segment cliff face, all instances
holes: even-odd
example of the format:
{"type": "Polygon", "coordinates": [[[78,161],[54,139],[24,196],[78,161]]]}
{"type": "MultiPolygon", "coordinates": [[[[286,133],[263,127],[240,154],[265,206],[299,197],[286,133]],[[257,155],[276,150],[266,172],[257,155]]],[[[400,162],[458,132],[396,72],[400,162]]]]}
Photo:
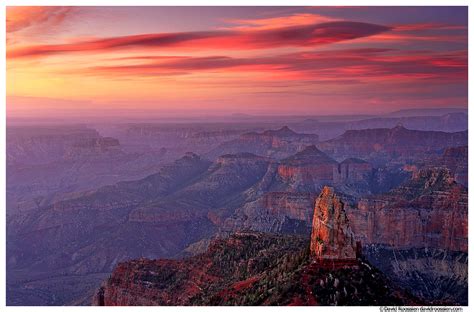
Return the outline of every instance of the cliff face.
{"type": "Polygon", "coordinates": [[[243,207],[239,208],[233,216],[225,221],[224,228],[232,232],[241,229],[265,232],[288,233],[309,233],[312,217],[312,211],[311,207],[314,207],[314,195],[310,193],[282,192],[269,192],[255,200],[245,204],[243,207]]]}
{"type": "Polygon", "coordinates": [[[344,209],[345,204],[339,198],[335,193],[333,188],[328,187],[324,187],[320,195],[316,200],[313,220],[310,249],[311,253],[315,260],[320,261],[328,260],[341,261],[356,260],[356,243],[344,209]]]}
{"type": "Polygon", "coordinates": [[[306,148],[302,151],[286,159],[282,160],[278,168],[278,174],[284,181],[289,183],[298,181],[300,183],[307,185],[318,185],[326,183],[332,183],[334,179],[333,178],[334,172],[337,167],[337,162],[319,150],[313,145],[306,148]]]}
{"type": "Polygon", "coordinates": [[[428,151],[435,151],[449,147],[463,146],[467,144],[467,131],[450,133],[435,131],[427,131],[409,130],[400,125],[390,129],[380,129],[348,130],[342,135],[334,139],[323,142],[318,145],[322,150],[338,160],[353,157],[361,158],[367,160],[371,160],[383,164],[388,161],[416,159],[420,157],[424,157],[428,151]]]}
{"type": "Polygon", "coordinates": [[[281,161],[278,167],[278,174],[282,181],[291,185],[295,188],[304,186],[312,191],[319,191],[323,185],[340,185],[354,183],[366,182],[369,178],[372,171],[372,165],[364,160],[353,158],[347,159],[339,163],[320,150],[312,144],[296,154],[281,161]]]}
{"type": "Polygon", "coordinates": [[[439,248],[447,250],[467,252],[467,237],[468,233],[467,222],[467,189],[461,185],[457,184],[446,168],[430,168],[415,172],[411,180],[388,194],[381,196],[375,196],[363,199],[358,202],[356,207],[348,208],[348,215],[357,238],[365,244],[386,244],[396,248],[420,248],[424,247],[439,248]]]}

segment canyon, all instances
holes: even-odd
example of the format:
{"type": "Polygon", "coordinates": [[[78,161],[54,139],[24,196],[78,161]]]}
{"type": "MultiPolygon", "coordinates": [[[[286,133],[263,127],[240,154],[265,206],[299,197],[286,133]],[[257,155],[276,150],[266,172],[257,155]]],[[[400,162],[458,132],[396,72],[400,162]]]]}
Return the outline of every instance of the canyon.
{"type": "MultiPolygon", "coordinates": [[[[164,125],[130,124],[93,130],[92,126],[18,128],[9,132],[7,172],[7,289],[9,304],[89,305],[94,295],[96,304],[194,304],[316,304],[394,302],[434,302],[464,304],[467,300],[467,131],[451,128],[452,132],[412,130],[398,124],[389,128],[350,130],[327,139],[318,133],[309,132],[311,121],[295,119],[282,126],[280,119],[258,123],[252,120],[225,126],[214,124],[164,125]],[[294,279],[283,278],[277,282],[292,290],[290,295],[280,289],[263,301],[255,301],[257,292],[272,289],[271,273],[261,269],[267,262],[244,252],[234,258],[244,257],[249,271],[244,274],[240,265],[230,263],[232,279],[206,271],[206,265],[214,262],[212,271],[231,249],[253,240],[266,242],[257,253],[262,256],[267,248],[282,256],[296,252],[299,256],[285,261],[294,264],[271,262],[294,279]],[[378,272],[376,285],[387,285],[393,291],[377,299],[373,295],[360,299],[353,293],[336,298],[319,286],[320,298],[309,295],[329,273],[347,277],[348,263],[359,269],[346,283],[352,285],[356,277],[367,282],[371,272],[378,272]],[[185,299],[168,287],[155,300],[154,278],[138,287],[125,278],[137,274],[137,282],[143,274],[143,267],[155,267],[154,272],[163,265],[179,280],[175,287],[186,287],[190,292],[185,299]],[[314,254],[318,242],[328,249],[320,249],[320,262],[343,257],[342,266],[318,267],[314,254]],[[105,291],[100,297],[97,290],[112,272],[116,293],[105,291]],[[314,229],[315,211],[330,227],[319,227],[318,235],[309,240],[314,229]],[[193,283],[209,286],[204,300],[197,300],[193,283]],[[289,242],[281,251],[272,245],[274,239],[289,242]],[[221,245],[220,258],[212,258],[217,240],[221,245]],[[126,287],[137,288],[134,295],[126,298],[126,287]],[[303,279],[307,290],[297,288],[303,279]],[[148,292],[151,297],[141,298],[140,292],[148,292]],[[288,246],[294,243],[299,247],[298,252],[288,246]],[[180,276],[187,276],[190,282],[181,281],[180,276]],[[329,228],[339,228],[334,234],[329,228]],[[221,293],[227,287],[233,291],[221,293]]],[[[338,120],[345,128],[382,121],[338,120]]],[[[412,117],[390,117],[391,122],[412,117]]],[[[344,292],[343,288],[332,286],[333,291],[344,292]]],[[[425,120],[439,120],[442,114],[425,120]]],[[[327,125],[333,121],[319,121],[327,125]]]]}

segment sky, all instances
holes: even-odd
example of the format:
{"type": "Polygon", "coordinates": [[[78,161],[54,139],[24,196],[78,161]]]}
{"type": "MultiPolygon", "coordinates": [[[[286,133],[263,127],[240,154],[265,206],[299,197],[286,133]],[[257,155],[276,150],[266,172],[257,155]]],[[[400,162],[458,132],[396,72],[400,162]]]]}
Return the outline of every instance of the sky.
{"type": "Polygon", "coordinates": [[[6,23],[7,75],[7,117],[47,118],[80,115],[135,114],[147,116],[151,114],[174,115],[213,114],[311,115],[384,113],[409,108],[467,107],[467,23],[467,7],[55,7],[7,7],[6,23]]]}

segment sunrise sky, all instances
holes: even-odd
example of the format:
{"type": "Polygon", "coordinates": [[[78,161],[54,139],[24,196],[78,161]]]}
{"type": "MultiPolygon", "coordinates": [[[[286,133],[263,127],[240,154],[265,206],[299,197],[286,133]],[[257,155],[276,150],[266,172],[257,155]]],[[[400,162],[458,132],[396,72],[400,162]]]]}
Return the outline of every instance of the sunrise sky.
{"type": "Polygon", "coordinates": [[[467,7],[124,7],[7,7],[7,117],[49,117],[79,114],[85,112],[100,114],[135,111],[145,114],[158,113],[192,114],[198,112],[262,114],[329,114],[382,113],[405,108],[442,107],[467,107],[467,7]]]}

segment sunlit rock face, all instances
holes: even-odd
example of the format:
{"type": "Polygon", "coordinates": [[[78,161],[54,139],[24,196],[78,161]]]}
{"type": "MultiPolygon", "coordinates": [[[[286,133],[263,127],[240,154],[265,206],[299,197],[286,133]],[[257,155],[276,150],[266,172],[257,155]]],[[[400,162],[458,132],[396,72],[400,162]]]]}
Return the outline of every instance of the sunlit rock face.
{"type": "Polygon", "coordinates": [[[320,195],[316,200],[314,213],[310,248],[311,254],[315,260],[356,260],[356,243],[344,209],[345,204],[335,193],[333,188],[329,187],[324,187],[320,195]]]}
{"type": "Polygon", "coordinates": [[[278,167],[278,174],[281,180],[290,185],[295,189],[301,189],[304,185],[309,190],[313,191],[321,189],[322,186],[327,184],[332,185],[334,182],[334,174],[337,170],[338,166],[337,162],[319,150],[316,146],[312,145],[307,147],[303,150],[281,161],[278,167]]]}

